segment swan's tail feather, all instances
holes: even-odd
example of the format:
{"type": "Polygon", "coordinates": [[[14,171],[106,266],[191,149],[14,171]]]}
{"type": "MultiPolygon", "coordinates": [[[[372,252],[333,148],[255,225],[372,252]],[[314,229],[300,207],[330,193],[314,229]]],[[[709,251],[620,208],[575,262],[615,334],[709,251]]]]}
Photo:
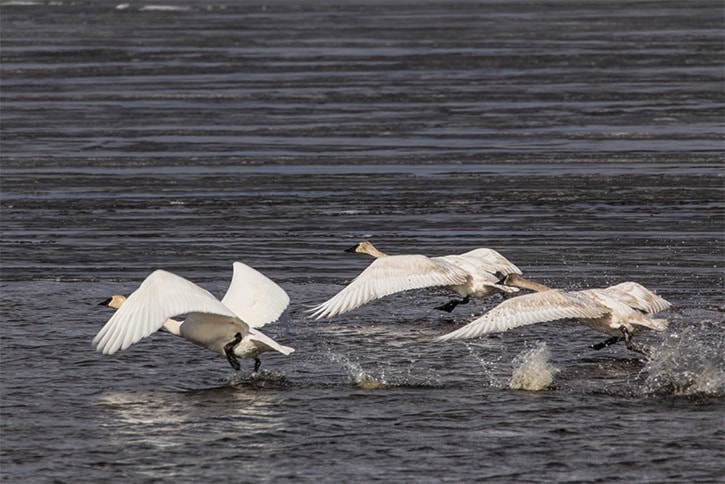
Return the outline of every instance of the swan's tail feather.
{"type": "Polygon", "coordinates": [[[667,329],[669,324],[667,320],[664,319],[646,318],[638,324],[652,330],[662,332],[667,329]]]}
{"type": "Polygon", "coordinates": [[[282,345],[278,343],[271,338],[258,331],[250,332],[249,339],[254,342],[258,345],[263,347],[269,351],[276,351],[281,353],[285,355],[288,355],[295,351],[293,348],[282,345]]]}

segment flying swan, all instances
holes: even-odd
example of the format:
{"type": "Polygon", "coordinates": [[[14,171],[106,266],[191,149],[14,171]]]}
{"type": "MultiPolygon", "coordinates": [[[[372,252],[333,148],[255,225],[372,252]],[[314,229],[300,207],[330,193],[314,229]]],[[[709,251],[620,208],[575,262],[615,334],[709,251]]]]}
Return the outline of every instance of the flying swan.
{"type": "Polygon", "coordinates": [[[371,301],[392,294],[408,290],[437,286],[443,286],[461,296],[463,300],[453,300],[437,308],[450,312],[458,304],[468,303],[471,297],[481,298],[497,293],[509,293],[518,291],[518,288],[500,284],[501,279],[510,274],[522,274],[518,268],[495,250],[484,248],[475,249],[464,254],[439,257],[429,257],[422,255],[387,255],[377,249],[370,242],[364,241],[345,251],[349,252],[370,255],[376,259],[348,285],[329,300],[309,310],[311,317],[317,319],[332,317],[350,311],[371,301]]]}
{"type": "Polygon", "coordinates": [[[256,329],[279,318],[289,304],[289,297],[281,287],[256,270],[240,262],[234,262],[232,282],[221,302],[208,291],[181,277],[163,270],[157,270],[150,274],[128,298],[120,295],[115,295],[102,303],[117,310],[94,338],[93,343],[98,351],[109,355],[126,348],[162,328],[173,334],[226,357],[233,369],[240,370],[239,358],[255,359],[254,373],[258,371],[261,363],[258,357],[263,352],[276,351],[288,356],[294,349],[279,344],[256,329]],[[171,319],[185,315],[183,320],[171,319]]]}
{"type": "Polygon", "coordinates": [[[590,289],[578,291],[565,291],[548,287],[523,278],[518,275],[510,275],[505,278],[505,283],[516,287],[533,290],[537,292],[508,299],[477,319],[457,330],[436,339],[440,341],[473,338],[495,332],[502,332],[521,326],[565,319],[575,319],[595,330],[611,336],[606,341],[590,346],[595,349],[601,349],[624,339],[628,349],[648,355],[649,351],[644,346],[632,342],[632,336],[638,331],[644,329],[665,331],[669,323],[663,319],[655,319],[649,316],[672,307],[670,303],[638,283],[626,282],[603,289],[590,289]]]}

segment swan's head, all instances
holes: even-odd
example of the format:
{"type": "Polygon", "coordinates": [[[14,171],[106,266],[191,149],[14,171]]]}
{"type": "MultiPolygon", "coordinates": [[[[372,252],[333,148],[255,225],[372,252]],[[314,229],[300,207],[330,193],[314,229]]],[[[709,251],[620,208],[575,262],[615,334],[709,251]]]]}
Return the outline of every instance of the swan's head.
{"type": "Polygon", "coordinates": [[[122,304],[126,301],[126,297],[122,295],[114,295],[98,304],[100,305],[110,307],[114,309],[120,308],[122,304]]]}
{"type": "Polygon", "coordinates": [[[366,254],[371,256],[377,258],[385,256],[386,255],[374,247],[372,243],[365,241],[360,242],[354,246],[344,250],[345,252],[362,254],[366,254]]]}

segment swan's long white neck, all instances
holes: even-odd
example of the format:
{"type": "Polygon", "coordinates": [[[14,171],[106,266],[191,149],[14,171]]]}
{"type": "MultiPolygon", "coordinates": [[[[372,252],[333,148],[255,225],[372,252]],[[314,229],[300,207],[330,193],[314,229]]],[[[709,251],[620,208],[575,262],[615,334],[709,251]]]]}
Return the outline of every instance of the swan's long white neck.
{"type": "Polygon", "coordinates": [[[388,255],[381,251],[376,248],[372,243],[367,242],[363,242],[358,245],[356,252],[366,254],[376,258],[386,257],[388,255]]]}

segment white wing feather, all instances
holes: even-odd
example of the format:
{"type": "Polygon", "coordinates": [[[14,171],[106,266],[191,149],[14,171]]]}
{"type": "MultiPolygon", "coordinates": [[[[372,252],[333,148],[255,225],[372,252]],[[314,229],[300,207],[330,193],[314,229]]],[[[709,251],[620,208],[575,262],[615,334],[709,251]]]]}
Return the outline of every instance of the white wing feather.
{"type": "MultiPolygon", "coordinates": [[[[668,325],[668,321],[663,319],[654,319],[647,314],[639,311],[644,311],[631,304],[638,304],[636,300],[631,299],[629,294],[622,298],[621,289],[613,286],[605,289],[597,288],[584,290],[578,292],[586,297],[591,298],[608,308],[610,317],[608,323],[609,327],[614,328],[618,328],[623,324],[636,328],[643,327],[657,331],[663,331],[667,329],[668,325]],[[614,288],[614,292],[610,290],[614,288]]],[[[643,289],[649,293],[649,291],[640,286],[643,289]]]]}
{"type": "Polygon", "coordinates": [[[468,276],[466,272],[444,261],[435,261],[423,255],[400,255],[382,257],[374,261],[346,287],[327,301],[311,309],[311,317],[318,319],[335,316],[347,312],[371,301],[397,292],[435,286],[445,286],[465,283],[468,276]]]}
{"type": "Polygon", "coordinates": [[[438,338],[437,341],[472,338],[491,333],[507,331],[515,327],[564,319],[593,319],[601,317],[607,313],[607,308],[585,297],[580,297],[573,293],[566,293],[560,290],[550,290],[516,297],[503,302],[482,316],[461,328],[438,338]]]}
{"type": "Polygon", "coordinates": [[[290,300],[288,295],[280,286],[258,271],[240,262],[233,262],[233,277],[229,287],[221,302],[227,307],[236,313],[238,317],[251,327],[256,328],[277,320],[289,305],[290,300]]]}
{"type": "Polygon", "coordinates": [[[638,283],[632,281],[621,283],[602,290],[607,294],[632,308],[634,308],[649,314],[654,314],[669,309],[672,305],[667,301],[638,283]]]}
{"type": "Polygon", "coordinates": [[[159,330],[167,319],[194,312],[220,315],[236,319],[236,315],[209,292],[193,283],[181,277],[163,270],[156,270],[145,279],[136,291],[132,293],[124,303],[113,315],[94,338],[93,343],[97,345],[97,350],[105,354],[112,354],[121,350],[159,330]]]}
{"type": "MultiPolygon", "coordinates": [[[[486,248],[478,248],[456,256],[449,256],[443,257],[444,259],[451,258],[457,258],[467,262],[477,269],[482,269],[492,274],[499,274],[503,276],[510,274],[522,274],[522,271],[515,265],[495,250],[486,248]]],[[[476,270],[471,268],[470,273],[476,270]]]]}

